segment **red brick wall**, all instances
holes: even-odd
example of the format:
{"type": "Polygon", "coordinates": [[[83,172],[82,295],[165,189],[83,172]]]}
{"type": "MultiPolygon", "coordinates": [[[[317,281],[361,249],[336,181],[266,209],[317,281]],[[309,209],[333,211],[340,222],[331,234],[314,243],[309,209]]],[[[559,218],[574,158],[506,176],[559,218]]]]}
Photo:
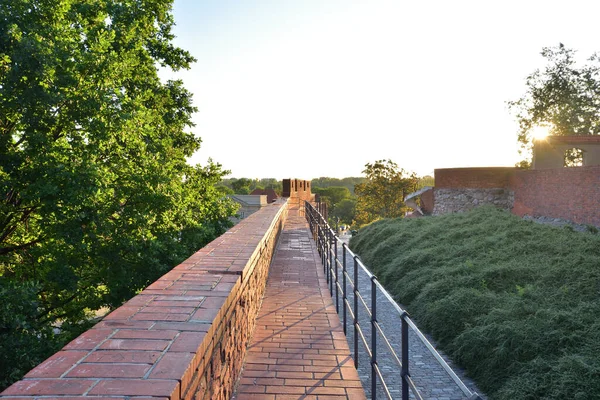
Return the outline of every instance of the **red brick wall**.
{"type": "Polygon", "coordinates": [[[510,175],[516,171],[516,168],[508,167],[489,167],[485,168],[463,168],[441,169],[435,169],[435,188],[479,188],[483,189],[490,188],[500,188],[507,187],[510,175]]]}
{"type": "Polygon", "coordinates": [[[434,191],[435,190],[431,189],[421,194],[420,199],[421,197],[421,208],[425,215],[431,215],[433,211],[434,205],[434,191]]]}
{"type": "Polygon", "coordinates": [[[314,201],[314,196],[311,191],[311,181],[295,179],[283,179],[282,184],[283,185],[282,192],[282,197],[286,197],[296,204],[302,201],[314,201]]]}
{"type": "Polygon", "coordinates": [[[43,396],[57,397],[66,396],[82,400],[103,397],[108,399],[141,398],[217,400],[230,398],[243,361],[250,336],[253,330],[265,287],[270,263],[277,239],[287,215],[287,203],[270,205],[255,213],[197,252],[54,355],[28,373],[24,378],[1,393],[2,397],[25,400],[43,396]]]}
{"type": "Polygon", "coordinates": [[[565,219],[576,223],[600,226],[600,165],[599,166],[585,167],[538,170],[518,171],[510,178],[510,189],[514,191],[514,204],[513,213],[520,215],[544,216],[565,219]]]}

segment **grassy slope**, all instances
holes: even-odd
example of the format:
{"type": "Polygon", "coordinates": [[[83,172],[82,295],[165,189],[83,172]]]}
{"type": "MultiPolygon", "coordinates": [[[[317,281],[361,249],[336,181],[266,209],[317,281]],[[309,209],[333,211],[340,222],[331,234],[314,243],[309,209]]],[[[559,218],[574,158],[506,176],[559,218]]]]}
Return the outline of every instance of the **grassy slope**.
{"type": "Polygon", "coordinates": [[[568,229],[540,225],[492,208],[482,207],[471,212],[430,218],[383,220],[365,227],[351,242],[351,246],[425,330],[430,332],[455,361],[461,364],[491,398],[504,399],[600,399],[600,235],[574,232],[568,229]]]}

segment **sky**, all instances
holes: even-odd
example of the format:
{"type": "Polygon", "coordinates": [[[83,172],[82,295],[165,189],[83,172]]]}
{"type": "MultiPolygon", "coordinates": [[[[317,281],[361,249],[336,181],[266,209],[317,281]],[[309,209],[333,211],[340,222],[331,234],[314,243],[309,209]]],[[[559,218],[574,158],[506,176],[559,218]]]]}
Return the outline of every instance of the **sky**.
{"type": "Polygon", "coordinates": [[[323,176],[336,177],[361,176],[366,163],[389,158],[407,171],[430,176],[436,168],[512,166],[519,160],[516,123],[506,103],[524,96],[526,76],[546,64],[539,51],[560,43],[577,50],[582,61],[599,50],[597,17],[600,13],[599,0],[542,1],[532,0],[473,1],[421,0],[174,0],[175,44],[189,51],[198,60],[188,71],[161,71],[162,79],[182,79],[194,96],[194,105],[199,108],[192,131],[203,140],[202,147],[188,162],[205,164],[209,158],[231,171],[230,177],[311,179],[323,176]]]}

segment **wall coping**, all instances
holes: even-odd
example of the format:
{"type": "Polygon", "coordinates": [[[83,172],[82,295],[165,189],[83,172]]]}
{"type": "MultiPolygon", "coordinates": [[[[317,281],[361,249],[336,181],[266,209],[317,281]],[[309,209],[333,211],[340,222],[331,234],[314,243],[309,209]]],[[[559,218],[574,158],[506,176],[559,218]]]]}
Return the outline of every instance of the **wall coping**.
{"type": "MultiPolygon", "coordinates": [[[[15,383],[0,394],[1,398],[69,397],[69,400],[97,398],[124,399],[128,397],[146,398],[150,397],[176,400],[193,396],[199,385],[199,374],[217,362],[224,364],[223,360],[211,360],[212,349],[217,347],[215,342],[226,329],[231,329],[231,318],[236,318],[234,309],[240,297],[240,289],[253,274],[260,257],[271,257],[272,252],[265,251],[267,246],[273,247],[287,211],[287,199],[266,206],[246,218],[175,267],[134,297],[105,317],[96,325],[69,343],[61,350],[27,373],[23,379],[15,383]]],[[[269,260],[260,261],[268,266],[269,260]]]]}

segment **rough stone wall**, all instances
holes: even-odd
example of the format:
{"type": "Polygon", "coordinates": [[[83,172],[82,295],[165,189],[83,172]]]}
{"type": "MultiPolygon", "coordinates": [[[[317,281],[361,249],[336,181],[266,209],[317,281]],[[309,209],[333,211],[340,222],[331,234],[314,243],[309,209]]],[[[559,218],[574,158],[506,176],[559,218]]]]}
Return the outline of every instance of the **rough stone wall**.
{"type": "Polygon", "coordinates": [[[440,215],[449,213],[462,212],[467,211],[482,205],[493,205],[502,209],[511,210],[513,206],[514,198],[514,193],[510,190],[506,188],[489,188],[485,189],[465,188],[452,189],[442,188],[435,188],[434,193],[435,201],[433,211],[433,215],[440,215]]]}
{"type": "Polygon", "coordinates": [[[287,202],[268,206],[249,217],[197,252],[105,318],[27,374],[23,380],[17,382],[0,394],[4,399],[65,398],[91,399],[106,398],[159,398],[172,400],[187,399],[229,399],[239,373],[265,288],[270,262],[287,214],[287,202]]]}

